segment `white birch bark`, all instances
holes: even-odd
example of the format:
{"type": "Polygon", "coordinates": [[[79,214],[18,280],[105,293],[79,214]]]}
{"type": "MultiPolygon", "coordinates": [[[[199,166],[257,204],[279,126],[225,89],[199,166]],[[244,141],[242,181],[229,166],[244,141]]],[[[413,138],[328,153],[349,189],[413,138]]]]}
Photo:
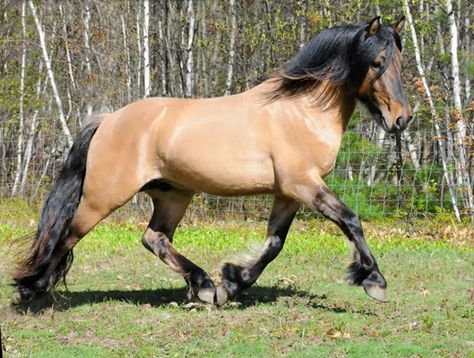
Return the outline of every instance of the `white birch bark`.
{"type": "Polygon", "coordinates": [[[62,5],[63,4],[59,3],[59,9],[62,20],[63,26],[64,39],[65,47],[66,58],[68,66],[68,72],[70,79],[72,87],[75,91],[77,87],[72,67],[72,63],[68,42],[68,36],[67,31],[66,20],[62,5]]]}
{"type": "MultiPolygon", "coordinates": [[[[84,15],[83,19],[84,25],[84,44],[85,48],[84,59],[86,67],[86,74],[88,78],[89,85],[88,86],[88,101],[90,101],[92,97],[92,89],[90,84],[92,73],[90,58],[91,49],[90,42],[90,35],[89,37],[90,30],[89,26],[90,20],[91,15],[90,14],[89,0],[84,1],[84,15]]],[[[93,109],[92,104],[89,102],[87,105],[87,114],[91,116],[93,109]]]]}
{"type": "Polygon", "coordinates": [[[12,189],[12,195],[16,195],[17,193],[21,178],[21,172],[23,156],[23,143],[24,121],[24,104],[25,86],[26,52],[26,48],[25,44],[26,38],[26,26],[25,22],[26,10],[26,5],[24,0],[22,3],[21,15],[22,37],[22,50],[21,63],[20,86],[20,92],[19,115],[19,126],[18,130],[17,151],[17,164],[15,177],[14,182],[12,189]]]}
{"type": "MultiPolygon", "coordinates": [[[[453,86],[453,97],[454,105],[455,109],[462,113],[461,90],[460,78],[459,73],[458,46],[458,32],[451,0],[446,0],[446,12],[448,13],[448,17],[450,34],[450,43],[451,65],[451,70],[453,86]]],[[[466,134],[465,122],[461,120],[462,124],[458,122],[459,130],[464,137],[466,134]]]]}
{"type": "Polygon", "coordinates": [[[195,21],[195,17],[193,5],[193,0],[188,0],[188,7],[187,11],[189,27],[188,30],[187,55],[186,68],[186,97],[192,97],[194,86],[194,80],[193,57],[193,45],[194,39],[195,21]]]}
{"type": "MultiPolygon", "coordinates": [[[[471,53],[472,49],[471,48],[471,33],[469,30],[471,26],[470,22],[470,18],[468,14],[465,19],[465,52],[467,53],[471,53]]],[[[465,78],[465,104],[466,106],[470,103],[471,99],[471,78],[469,74],[470,73],[466,73],[465,78]]]]}
{"type": "Polygon", "coordinates": [[[229,54],[229,58],[226,82],[226,88],[225,95],[231,95],[233,76],[234,69],[235,53],[235,45],[237,34],[237,28],[236,7],[235,0],[230,0],[230,10],[231,28],[230,43],[229,54]]]}
{"type": "Polygon", "coordinates": [[[405,131],[404,131],[402,135],[404,141],[405,141],[411,161],[416,171],[420,170],[420,165],[418,157],[417,152],[416,146],[414,145],[413,140],[409,132],[405,131]]]}
{"type": "Polygon", "coordinates": [[[120,16],[122,28],[123,41],[123,45],[125,53],[126,58],[125,69],[126,73],[127,101],[131,103],[131,87],[130,60],[130,53],[128,43],[127,31],[125,19],[123,15],[120,16]]]}
{"type": "MultiPolygon", "coordinates": [[[[72,63],[69,50],[67,30],[66,21],[63,9],[61,3],[59,3],[59,7],[60,15],[62,19],[64,38],[65,49],[66,57],[66,61],[68,65],[68,71],[72,88],[75,89],[75,82],[72,67],[72,63]]],[[[68,87],[66,91],[68,102],[68,111],[66,115],[66,120],[68,120],[73,108],[73,103],[71,93],[68,87]]]]}
{"type": "MultiPolygon", "coordinates": [[[[36,108],[33,113],[31,120],[29,131],[28,138],[24,156],[25,158],[23,162],[22,177],[20,187],[20,193],[21,195],[24,191],[27,179],[29,168],[29,162],[30,164],[33,149],[33,145],[36,131],[38,114],[39,114],[39,108],[36,108]]],[[[39,100],[46,90],[48,82],[48,78],[46,76],[42,87],[42,80],[43,79],[39,78],[36,85],[36,98],[39,100]]],[[[43,62],[40,62],[38,72],[41,73],[43,69],[43,62]]]]}
{"type": "Polygon", "coordinates": [[[142,49],[141,42],[142,44],[141,37],[141,28],[140,24],[141,14],[141,6],[139,6],[136,18],[136,25],[137,47],[137,52],[138,50],[137,59],[136,73],[137,79],[137,93],[138,97],[141,97],[141,67],[142,49]]]}
{"type": "Polygon", "coordinates": [[[166,42],[164,36],[163,27],[163,23],[160,18],[160,20],[158,20],[158,32],[161,49],[162,49],[161,54],[160,64],[161,74],[161,85],[162,89],[161,92],[163,96],[166,95],[167,87],[167,81],[166,72],[167,74],[165,57],[166,55],[166,50],[164,49],[166,46],[166,42]]]}
{"type": "MultiPolygon", "coordinates": [[[[421,167],[421,163],[418,157],[417,147],[414,143],[413,139],[409,131],[405,131],[402,133],[402,137],[404,141],[409,155],[414,168],[417,172],[421,167]]],[[[418,102],[414,105],[413,110],[413,116],[415,116],[419,109],[420,103],[418,102]]]]}
{"type": "Polygon", "coordinates": [[[143,67],[144,75],[144,97],[149,97],[151,92],[150,73],[150,65],[149,42],[149,21],[150,13],[149,0],[143,0],[143,9],[144,13],[143,20],[143,57],[144,69],[143,67]]]}
{"type": "Polygon", "coordinates": [[[29,6],[31,10],[35,23],[39,37],[43,60],[45,64],[52,89],[55,102],[58,109],[59,114],[59,118],[62,130],[65,136],[69,148],[72,146],[73,142],[64,114],[62,101],[58,91],[55,79],[46,45],[45,38],[45,34],[38,16],[36,8],[32,0],[29,0],[29,6]]]}
{"type": "Polygon", "coordinates": [[[175,58],[175,57],[172,51],[171,38],[172,38],[171,33],[170,19],[174,16],[173,14],[172,1],[168,0],[166,5],[168,13],[163,12],[163,16],[165,23],[164,28],[166,29],[166,33],[164,33],[164,41],[168,59],[170,71],[167,71],[169,78],[169,83],[170,95],[184,95],[184,85],[182,79],[182,62],[180,58],[175,58]],[[179,82],[174,70],[173,69],[180,68],[180,75],[179,82]]]}
{"type": "Polygon", "coordinates": [[[436,111],[429,86],[425,76],[423,66],[422,66],[420,53],[417,36],[410,10],[407,0],[402,0],[404,10],[411,33],[415,54],[416,66],[422,82],[424,90],[428,100],[431,114],[433,118],[433,123],[435,130],[438,144],[440,148],[440,153],[443,171],[443,175],[447,184],[454,213],[459,223],[461,221],[455,193],[453,188],[452,179],[449,172],[446,158],[446,154],[439,126],[439,117],[436,111]]]}
{"type": "Polygon", "coordinates": [[[469,210],[473,224],[474,222],[474,200],[472,188],[470,181],[469,170],[466,164],[466,142],[467,130],[465,122],[463,118],[463,114],[461,96],[461,85],[459,73],[458,48],[458,32],[451,0],[446,0],[446,11],[448,14],[448,18],[450,34],[451,71],[452,77],[453,87],[452,89],[456,120],[458,131],[454,133],[456,142],[458,149],[459,159],[461,167],[460,169],[461,173],[459,173],[462,179],[464,188],[466,206],[469,210]]]}

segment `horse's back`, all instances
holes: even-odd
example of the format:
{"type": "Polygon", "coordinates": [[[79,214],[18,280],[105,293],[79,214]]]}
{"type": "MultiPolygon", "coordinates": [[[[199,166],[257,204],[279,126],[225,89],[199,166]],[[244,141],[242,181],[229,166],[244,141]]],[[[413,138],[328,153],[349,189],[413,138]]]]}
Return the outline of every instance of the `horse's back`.
{"type": "Polygon", "coordinates": [[[274,184],[274,173],[268,145],[265,138],[265,120],[255,120],[257,106],[242,105],[242,98],[234,96],[210,99],[193,99],[153,98],[137,101],[113,113],[105,115],[103,120],[92,141],[88,157],[87,172],[84,188],[96,193],[97,188],[111,201],[110,205],[119,206],[147,183],[155,179],[166,180],[191,191],[201,191],[215,194],[232,195],[262,193],[272,191],[274,184]]]}

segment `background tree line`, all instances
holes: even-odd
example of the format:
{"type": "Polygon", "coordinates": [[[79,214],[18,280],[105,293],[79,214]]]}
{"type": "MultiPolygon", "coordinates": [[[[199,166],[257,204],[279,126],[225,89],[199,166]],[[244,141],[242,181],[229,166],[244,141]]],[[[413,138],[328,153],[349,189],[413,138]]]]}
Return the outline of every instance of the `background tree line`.
{"type": "MultiPolygon", "coordinates": [[[[474,218],[473,184],[474,180],[474,130],[472,122],[474,110],[471,87],[474,65],[472,37],[474,5],[470,0],[360,1],[297,0],[293,1],[207,0],[41,1],[1,0],[0,49],[0,199],[12,196],[41,197],[55,176],[82,121],[91,112],[113,111],[135,100],[150,96],[185,97],[214,97],[240,92],[253,86],[287,62],[305,42],[321,29],[342,24],[366,21],[380,14],[385,22],[394,22],[404,14],[408,17],[404,32],[404,83],[415,112],[414,124],[400,137],[401,155],[397,154],[396,140],[385,133],[360,108],[355,112],[335,170],[328,180],[330,186],[363,216],[383,215],[387,213],[430,213],[440,211],[452,212],[458,220],[463,216],[474,218]]],[[[205,197],[205,205],[215,207],[222,199],[205,197]]]]}

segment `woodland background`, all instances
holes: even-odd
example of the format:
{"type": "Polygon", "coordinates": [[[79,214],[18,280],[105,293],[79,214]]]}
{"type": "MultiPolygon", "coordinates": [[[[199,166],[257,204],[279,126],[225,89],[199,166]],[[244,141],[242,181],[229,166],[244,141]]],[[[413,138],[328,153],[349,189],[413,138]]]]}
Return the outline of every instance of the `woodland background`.
{"type": "MultiPolygon", "coordinates": [[[[206,0],[42,1],[0,0],[0,201],[23,199],[33,204],[44,198],[64,160],[76,132],[87,115],[93,112],[114,111],[135,100],[150,96],[183,97],[208,97],[228,95],[248,89],[285,64],[320,29],[342,24],[367,21],[379,14],[386,23],[395,22],[404,14],[408,19],[403,33],[404,55],[403,78],[408,97],[415,111],[413,124],[399,139],[401,153],[397,148],[397,139],[384,133],[360,107],[355,112],[344,140],[335,170],[327,179],[327,183],[345,202],[365,219],[390,215],[450,215],[459,220],[474,220],[473,184],[474,180],[474,105],[471,86],[474,69],[473,40],[474,3],[468,0],[446,1],[419,0],[415,1],[303,0],[294,1],[206,0]]],[[[269,199],[256,197],[231,199],[202,195],[196,198],[190,211],[211,217],[233,214],[256,217],[268,215],[269,199]]],[[[149,200],[139,197],[134,199],[129,208],[149,214],[149,200]]]]}

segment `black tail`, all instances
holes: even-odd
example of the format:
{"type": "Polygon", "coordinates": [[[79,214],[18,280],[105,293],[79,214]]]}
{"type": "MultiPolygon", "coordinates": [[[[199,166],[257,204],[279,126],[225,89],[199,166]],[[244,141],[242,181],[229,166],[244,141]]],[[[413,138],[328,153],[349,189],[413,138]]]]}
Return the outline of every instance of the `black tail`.
{"type": "Polygon", "coordinates": [[[100,118],[94,119],[82,128],[75,138],[74,143],[55,183],[52,190],[44,203],[40,220],[33,244],[24,257],[17,265],[16,269],[13,273],[14,284],[17,288],[13,298],[14,303],[28,302],[35,296],[46,292],[55,286],[61,278],[65,278],[73,260],[72,249],[64,255],[64,248],[63,244],[69,233],[70,224],[79,204],[81,197],[86,168],[86,161],[90,143],[100,123],[100,118]],[[51,272],[47,271],[55,254],[63,255],[59,263],[51,272]]]}

